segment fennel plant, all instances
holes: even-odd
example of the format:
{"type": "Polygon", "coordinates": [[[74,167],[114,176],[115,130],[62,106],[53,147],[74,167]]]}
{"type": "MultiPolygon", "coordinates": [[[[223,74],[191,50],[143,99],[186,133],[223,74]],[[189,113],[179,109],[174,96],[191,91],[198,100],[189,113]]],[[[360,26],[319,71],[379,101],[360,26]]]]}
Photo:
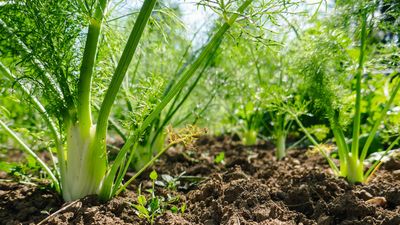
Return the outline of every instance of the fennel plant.
{"type": "MultiPolygon", "coordinates": [[[[111,110],[130,64],[133,59],[143,33],[157,1],[153,0],[145,0],[141,8],[106,90],[96,119],[93,118],[92,106],[93,82],[98,61],[97,55],[102,44],[101,38],[110,5],[109,0],[89,1],[69,1],[65,2],[43,1],[19,0],[15,1],[7,1],[0,6],[0,23],[2,40],[12,40],[12,44],[6,43],[1,49],[7,53],[1,56],[1,74],[19,85],[21,91],[26,94],[42,116],[48,126],[53,138],[58,160],[56,171],[52,171],[6,123],[0,120],[0,126],[21,145],[23,150],[35,158],[52,180],[56,188],[62,195],[65,201],[71,201],[92,194],[97,194],[101,200],[108,200],[123,190],[132,179],[123,184],[123,179],[133,155],[132,150],[137,144],[140,138],[167,105],[185,85],[216,48],[225,34],[252,2],[252,0],[241,1],[236,10],[224,13],[224,18],[221,26],[194,60],[185,68],[177,81],[143,121],[138,128],[131,131],[114,161],[109,161],[106,146],[107,133],[111,110]],[[39,85],[42,95],[37,95],[29,90],[34,84],[20,81],[26,71],[34,71],[34,79],[39,85]],[[7,65],[13,65],[13,60],[21,60],[13,72],[7,65]],[[82,34],[86,35],[84,41],[77,38],[82,34]],[[77,23],[75,19],[81,19],[86,22],[77,23]],[[32,29],[38,31],[32,33],[32,29]]],[[[154,159],[141,169],[142,172],[154,159]]]]}
{"type": "MultiPolygon", "coordinates": [[[[391,74],[390,78],[392,81],[392,89],[387,99],[386,103],[374,121],[365,143],[362,147],[360,143],[361,119],[362,78],[365,66],[365,62],[369,52],[368,50],[369,20],[369,16],[373,11],[370,6],[360,3],[360,7],[358,11],[357,16],[359,26],[358,41],[359,45],[356,69],[354,70],[355,92],[355,97],[353,101],[354,110],[351,141],[350,146],[345,136],[345,127],[346,123],[344,118],[348,117],[350,110],[344,104],[345,101],[351,93],[340,95],[345,90],[346,76],[347,72],[346,67],[350,67],[351,62],[346,55],[346,38],[340,35],[336,37],[335,41],[317,41],[314,45],[318,46],[310,56],[302,72],[306,75],[307,87],[312,99],[325,113],[329,120],[330,126],[334,136],[338,151],[339,161],[339,169],[333,161],[333,160],[325,150],[319,147],[319,144],[304,126],[295,113],[295,110],[289,110],[294,117],[297,123],[309,139],[319,150],[328,161],[329,165],[337,176],[345,177],[351,183],[357,183],[366,182],[373,173],[378,167],[380,160],[378,160],[366,170],[364,163],[366,159],[368,151],[379,128],[391,107],[400,87],[400,80],[396,78],[398,74],[395,72],[391,74]]],[[[394,146],[399,141],[398,137],[387,149],[382,156],[386,155],[394,146]]],[[[332,33],[326,35],[331,37],[332,33]]],[[[316,38],[313,40],[322,40],[316,38]]]]}

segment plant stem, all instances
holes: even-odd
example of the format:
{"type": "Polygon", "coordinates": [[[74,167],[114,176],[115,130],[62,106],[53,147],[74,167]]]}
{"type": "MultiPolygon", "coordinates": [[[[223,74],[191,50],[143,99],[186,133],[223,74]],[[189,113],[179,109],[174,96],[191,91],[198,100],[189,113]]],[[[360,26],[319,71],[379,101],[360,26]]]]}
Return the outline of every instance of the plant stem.
{"type": "Polygon", "coordinates": [[[347,176],[348,172],[347,162],[349,153],[348,146],[346,142],[345,137],[343,133],[343,130],[338,126],[332,126],[332,131],[334,135],[336,143],[338,149],[340,168],[340,176],[345,177],[347,176]]]}
{"type": "Polygon", "coordinates": [[[294,149],[296,147],[302,142],[306,139],[307,139],[307,136],[303,136],[303,137],[287,148],[287,150],[294,149]]]}
{"type": "Polygon", "coordinates": [[[91,18],[86,39],[85,49],[84,50],[82,62],[80,70],[80,75],[78,85],[78,118],[81,131],[83,136],[88,136],[89,134],[92,123],[91,114],[91,87],[92,79],[99,42],[99,37],[101,32],[101,28],[105,12],[108,2],[107,0],[100,0],[97,5],[93,18],[91,18]]]}
{"type": "Polygon", "coordinates": [[[336,175],[339,175],[340,173],[339,169],[337,167],[327,153],[321,148],[319,146],[318,142],[314,139],[301,122],[296,115],[292,114],[292,115],[299,126],[301,128],[308,138],[313,144],[327,160],[329,165],[336,175]]]}
{"type": "Polygon", "coordinates": [[[257,144],[257,136],[258,132],[254,130],[245,130],[247,131],[243,132],[242,143],[243,145],[248,146],[254,145],[257,144]]]}
{"type": "MultiPolygon", "coordinates": [[[[134,26],[132,30],[117,67],[115,71],[108,89],[107,90],[106,94],[101,106],[97,122],[96,143],[101,143],[101,146],[105,146],[105,141],[108,123],[108,118],[110,114],[111,108],[121,85],[124,77],[132,60],[140,39],[143,33],[145,27],[150,17],[152,11],[154,7],[157,0],[145,0],[139,14],[134,26]]],[[[105,151],[105,148],[102,150],[105,151]]]]}
{"type": "Polygon", "coordinates": [[[286,156],[286,136],[285,132],[279,132],[279,133],[276,138],[276,149],[275,154],[276,152],[276,157],[279,161],[280,160],[286,156]]]}
{"type": "Polygon", "coordinates": [[[122,186],[116,191],[115,195],[118,195],[121,191],[125,190],[127,186],[141,174],[150,166],[162,155],[171,147],[178,143],[173,142],[173,143],[168,144],[168,146],[167,146],[155,156],[150,160],[133,176],[122,186]]]}
{"type": "Polygon", "coordinates": [[[347,173],[346,178],[349,182],[353,184],[356,183],[362,183],[364,180],[363,173],[364,169],[363,162],[360,161],[359,158],[351,154],[353,154],[354,153],[350,153],[347,160],[347,173]]]}
{"type": "Polygon", "coordinates": [[[364,59],[366,44],[365,45],[366,39],[366,20],[367,18],[365,13],[362,13],[362,17],[361,40],[360,51],[359,62],[358,67],[356,75],[356,95],[355,110],[354,125],[353,123],[352,149],[351,147],[352,156],[358,158],[359,156],[359,137],[360,133],[361,113],[361,78],[363,71],[363,67],[364,59]]]}
{"type": "Polygon", "coordinates": [[[365,174],[364,176],[364,180],[367,181],[368,181],[370,177],[376,169],[380,163],[381,163],[383,158],[388,154],[390,150],[392,150],[395,145],[400,141],[400,136],[398,136],[385,151],[377,161],[375,162],[374,163],[365,174]]]}
{"type": "MultiPolygon", "coordinates": [[[[101,106],[97,122],[95,141],[99,146],[96,150],[96,153],[102,157],[106,157],[106,136],[108,124],[108,118],[110,114],[112,106],[127,71],[129,65],[132,60],[140,39],[146,26],[157,0],[145,0],[130,35],[114,74],[101,106]]],[[[140,129],[141,132],[136,131],[127,140],[118,155],[110,170],[104,179],[100,192],[100,198],[103,200],[107,200],[112,197],[111,195],[116,173],[131,146],[136,142],[139,136],[145,129],[140,129]]]]}
{"type": "MultiPolygon", "coordinates": [[[[118,123],[118,122],[113,119],[112,120],[112,116],[111,118],[110,116],[108,120],[111,125],[120,136],[123,140],[124,141],[126,141],[127,138],[125,134],[124,130],[118,123]]],[[[97,104],[93,104],[94,108],[98,111],[100,110],[100,108],[97,104]]]]}

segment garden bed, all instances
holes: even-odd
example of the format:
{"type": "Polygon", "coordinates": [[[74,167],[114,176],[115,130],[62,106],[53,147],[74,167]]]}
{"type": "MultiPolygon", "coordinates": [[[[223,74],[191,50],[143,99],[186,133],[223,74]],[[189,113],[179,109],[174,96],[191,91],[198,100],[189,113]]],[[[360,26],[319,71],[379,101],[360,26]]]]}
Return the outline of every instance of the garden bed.
{"type": "MultiPolygon", "coordinates": [[[[301,150],[290,150],[284,161],[276,161],[274,157],[273,146],[266,144],[249,147],[245,147],[229,138],[217,138],[203,137],[192,147],[185,150],[181,147],[171,148],[153,168],[161,175],[168,174],[174,177],[186,172],[177,184],[177,190],[156,186],[156,195],[180,197],[179,204],[186,203],[187,207],[184,213],[174,213],[168,212],[155,220],[155,224],[224,224],[228,225],[251,224],[376,224],[400,225],[400,162],[393,160],[383,165],[368,184],[349,185],[345,180],[334,177],[324,159],[311,151],[301,150]],[[226,153],[222,163],[215,163],[215,157],[222,152],[226,153]]],[[[146,219],[139,219],[132,204],[136,204],[138,184],[142,183],[142,190],[152,186],[148,175],[151,170],[145,173],[121,195],[104,204],[97,201],[93,195],[72,203],[63,203],[61,198],[55,193],[40,186],[11,182],[0,182],[0,224],[63,224],[146,224],[146,219]]]]}

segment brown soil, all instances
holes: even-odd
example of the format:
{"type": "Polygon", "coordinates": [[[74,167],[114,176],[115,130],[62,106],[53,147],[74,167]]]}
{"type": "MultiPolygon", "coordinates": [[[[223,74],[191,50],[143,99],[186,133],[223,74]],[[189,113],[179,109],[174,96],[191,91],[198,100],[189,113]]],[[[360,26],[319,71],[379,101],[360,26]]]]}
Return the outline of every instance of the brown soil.
{"type": "MultiPolygon", "coordinates": [[[[305,154],[305,150],[291,150],[285,160],[277,162],[273,155],[273,147],[267,144],[249,147],[245,147],[227,138],[204,138],[199,139],[195,147],[184,151],[179,147],[171,149],[154,167],[160,175],[165,173],[175,177],[184,172],[176,191],[157,186],[156,194],[162,196],[178,196],[182,205],[184,201],[187,205],[186,213],[180,214],[168,212],[155,220],[155,224],[204,224],[208,225],[221,224],[229,225],[264,224],[319,224],[323,225],[338,224],[375,224],[400,225],[400,161],[392,160],[381,168],[371,182],[367,184],[350,185],[344,180],[333,176],[324,160],[320,156],[305,154]],[[215,164],[214,158],[221,151],[225,152],[224,163],[215,164]]],[[[143,190],[151,186],[147,172],[131,186],[129,191],[104,204],[98,202],[93,195],[72,203],[65,203],[54,193],[42,187],[12,182],[0,182],[0,224],[38,224],[41,220],[43,224],[147,224],[146,220],[140,219],[131,204],[136,204],[136,190],[140,182],[143,190]],[[50,217],[57,209],[59,212],[50,217]]]]}

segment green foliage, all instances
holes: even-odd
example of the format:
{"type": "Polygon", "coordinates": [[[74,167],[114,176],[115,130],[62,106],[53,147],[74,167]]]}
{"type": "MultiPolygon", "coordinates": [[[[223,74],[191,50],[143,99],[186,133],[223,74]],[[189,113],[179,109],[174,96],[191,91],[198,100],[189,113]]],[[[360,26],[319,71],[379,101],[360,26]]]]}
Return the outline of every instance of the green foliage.
{"type": "Polygon", "coordinates": [[[163,179],[155,181],[155,184],[161,187],[164,187],[170,190],[176,191],[179,186],[181,185],[181,181],[180,181],[185,172],[183,172],[183,173],[179,175],[174,177],[170,175],[166,174],[162,174],[161,177],[163,179]]]}
{"type": "MultiPolygon", "coordinates": [[[[347,20],[358,24],[353,41],[359,44],[358,50],[353,48],[350,44],[351,38],[346,38],[346,28],[327,27],[322,34],[318,34],[316,43],[310,42],[310,38],[316,37],[313,31],[305,40],[314,45],[309,49],[305,47],[306,57],[301,65],[302,73],[305,77],[305,91],[319,111],[320,110],[329,118],[330,126],[335,138],[340,164],[339,170],[329,156],[322,148],[317,147],[327,159],[331,167],[337,175],[345,177],[350,183],[365,182],[375,170],[378,162],[373,165],[368,171],[364,171],[364,161],[375,138],[376,132],[390,109],[400,87],[399,80],[395,81],[391,90],[384,102],[384,106],[379,109],[372,110],[378,116],[369,118],[372,124],[369,128],[365,143],[360,134],[362,126],[363,103],[371,104],[373,97],[368,96],[367,101],[363,101],[366,90],[363,93],[365,64],[368,60],[368,56],[373,54],[374,45],[368,46],[372,40],[368,38],[371,31],[371,21],[369,17],[375,10],[375,5],[362,3],[350,5],[339,3],[337,4],[347,10],[347,20]],[[351,146],[348,146],[345,136],[345,128],[349,119],[353,120],[351,146]],[[353,110],[349,109],[350,102],[354,106],[353,110]],[[334,31],[337,36],[331,36],[334,31]],[[353,73],[354,77],[347,74],[353,73]]],[[[318,146],[317,142],[302,124],[297,117],[296,121],[306,134],[313,144],[318,146]]],[[[386,155],[394,145],[390,145],[385,152],[386,155]]],[[[393,72],[391,76],[395,76],[397,72],[393,72]]]]}
{"type": "MultiPolygon", "coordinates": [[[[327,115],[331,121],[338,112],[345,115],[349,110],[349,101],[346,101],[351,93],[349,90],[351,82],[348,81],[347,70],[351,62],[350,58],[347,54],[346,49],[350,42],[343,33],[325,31],[322,27],[322,31],[311,29],[306,35],[294,45],[301,46],[301,49],[297,48],[297,59],[294,65],[296,70],[304,77],[304,84],[300,87],[305,93],[304,99],[310,99],[314,110],[320,111],[327,115]]],[[[344,115],[339,117],[343,118],[340,122],[341,125],[345,125],[349,122],[344,115]]]]}
{"type": "Polygon", "coordinates": [[[0,171],[6,172],[8,174],[14,179],[20,182],[24,182],[31,183],[33,179],[34,180],[37,180],[37,176],[41,177],[40,170],[40,166],[37,165],[36,162],[32,162],[32,159],[27,161],[29,162],[27,163],[5,162],[0,162],[0,171]]]}
{"type": "Polygon", "coordinates": [[[315,136],[315,137],[318,141],[322,141],[326,139],[330,131],[329,128],[324,125],[314,125],[310,127],[308,127],[306,128],[309,133],[315,136]]]}
{"type": "Polygon", "coordinates": [[[214,159],[214,163],[219,164],[224,164],[225,156],[225,152],[221,152],[217,154],[214,159]]]}
{"type": "Polygon", "coordinates": [[[33,86],[32,90],[39,93],[52,100],[47,102],[48,111],[58,115],[67,109],[68,104],[72,104],[77,99],[74,99],[75,86],[70,85],[70,81],[76,80],[79,67],[80,46],[75,43],[84,27],[86,21],[85,16],[75,1],[41,1],[39,5],[36,1],[26,0],[19,0],[17,1],[7,1],[4,5],[0,6],[0,27],[4,31],[0,33],[0,57],[9,62],[9,67],[14,69],[23,71],[23,76],[20,78],[27,81],[33,86]],[[56,83],[58,87],[54,85],[56,83]]]}
{"type": "Polygon", "coordinates": [[[153,181],[157,180],[158,176],[157,172],[153,170],[150,174],[150,176],[149,176],[152,181],[155,182],[153,181]]]}
{"type": "Polygon", "coordinates": [[[138,216],[147,220],[150,224],[154,224],[157,217],[161,216],[168,210],[174,213],[184,213],[186,209],[186,203],[180,203],[179,197],[175,197],[169,196],[167,198],[160,196],[156,195],[155,185],[157,181],[158,176],[157,172],[153,170],[148,177],[152,180],[152,188],[147,190],[150,195],[150,199],[146,199],[145,195],[141,194],[141,188],[139,187],[138,195],[137,200],[137,204],[133,204],[133,206],[137,211],[138,216]]]}
{"type": "MultiPolygon", "coordinates": [[[[354,183],[364,181],[374,172],[379,159],[365,172],[363,162],[370,153],[379,149],[387,149],[377,157],[384,158],[398,143],[400,117],[398,89],[400,88],[398,69],[400,65],[399,44],[399,9],[397,1],[336,1],[334,9],[327,5],[327,11],[321,12],[323,1],[311,18],[303,18],[308,7],[302,1],[268,0],[201,0],[196,2],[199,7],[206,7],[218,16],[206,30],[189,37],[181,19],[180,2],[145,0],[142,7],[126,11],[120,3],[106,0],[90,1],[8,0],[0,2],[0,139],[2,152],[9,150],[8,146],[19,145],[28,156],[27,164],[1,163],[0,168],[22,179],[31,172],[51,179],[55,188],[68,201],[90,194],[98,194],[102,200],[107,200],[122,191],[169,147],[179,143],[187,144],[204,131],[193,125],[208,126],[213,134],[227,133],[238,134],[245,145],[255,145],[259,139],[275,143],[277,160],[286,156],[287,136],[297,144],[305,139],[298,136],[300,130],[327,159],[334,172],[354,183]],[[112,129],[123,139],[123,145],[115,155],[108,157],[107,146],[107,134],[112,129]],[[318,143],[332,140],[336,142],[340,166],[336,165],[332,158],[318,143]],[[54,165],[50,167],[39,156],[38,151],[48,148],[54,165]],[[124,183],[125,174],[133,166],[138,173],[124,183]],[[179,133],[172,132],[169,126],[180,127],[185,123],[192,124],[179,133]],[[196,38],[208,40],[202,47],[197,44],[196,38]]],[[[183,176],[158,175],[154,170],[150,175],[153,185],[150,198],[140,193],[135,207],[139,214],[151,223],[166,210],[176,213],[185,211],[186,205],[172,204],[175,198],[155,196],[154,184],[173,190],[177,189],[183,176]]],[[[221,152],[213,158],[216,164],[224,163],[225,153],[221,152]]]]}

